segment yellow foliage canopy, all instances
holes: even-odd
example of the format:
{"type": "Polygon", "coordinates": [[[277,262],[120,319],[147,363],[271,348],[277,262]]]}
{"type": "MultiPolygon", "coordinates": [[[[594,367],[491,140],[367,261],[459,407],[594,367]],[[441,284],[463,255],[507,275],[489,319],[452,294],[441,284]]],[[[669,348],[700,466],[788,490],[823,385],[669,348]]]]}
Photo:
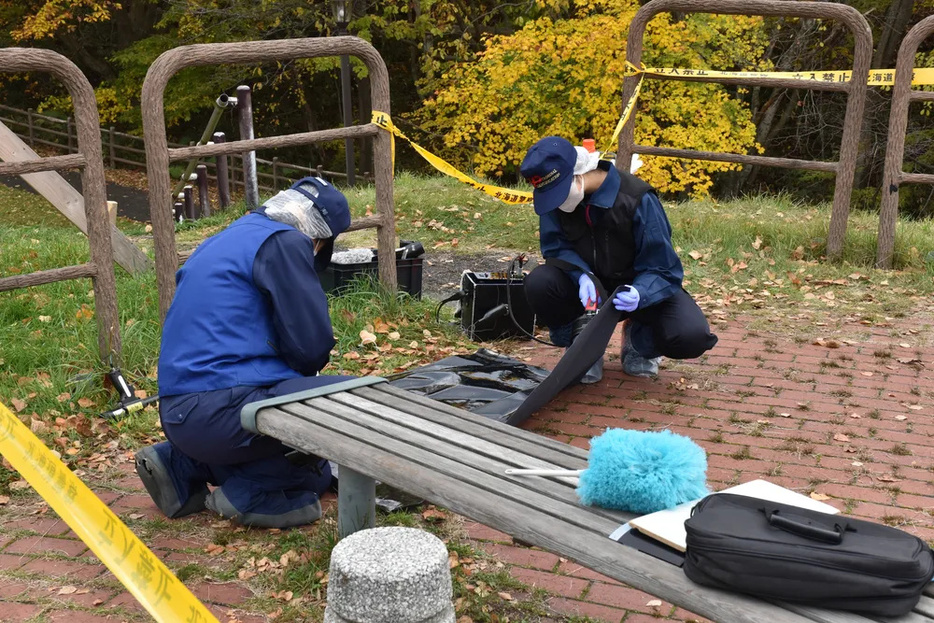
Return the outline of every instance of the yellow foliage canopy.
{"type": "MultiPolygon", "coordinates": [[[[595,138],[599,147],[606,146],[618,121],[628,27],[639,5],[632,1],[607,3],[595,1],[584,5],[576,18],[554,22],[546,17],[529,23],[516,34],[491,37],[477,60],[457,65],[436,82],[434,93],[416,115],[425,130],[443,133],[448,155],[463,164],[468,158],[477,174],[497,176],[516,169],[528,146],[544,135],[555,134],[578,143],[584,138],[595,138]]],[[[645,80],[636,116],[636,143],[700,150],[743,153],[756,148],[755,128],[747,105],[721,85],[645,80]]],[[[718,69],[763,68],[752,59],[762,58],[765,42],[760,17],[716,16],[700,14],[676,21],[663,14],[653,20],[646,31],[644,61],[647,65],[718,69]]],[[[639,175],[663,191],[686,191],[696,196],[707,194],[713,172],[735,168],[731,164],[647,157],[639,175]]]]}
{"type": "Polygon", "coordinates": [[[35,12],[26,18],[21,28],[10,33],[14,39],[19,41],[34,40],[40,40],[52,37],[57,33],[74,31],[80,22],[90,23],[110,21],[112,11],[121,9],[121,5],[111,0],[47,0],[35,12]]]}

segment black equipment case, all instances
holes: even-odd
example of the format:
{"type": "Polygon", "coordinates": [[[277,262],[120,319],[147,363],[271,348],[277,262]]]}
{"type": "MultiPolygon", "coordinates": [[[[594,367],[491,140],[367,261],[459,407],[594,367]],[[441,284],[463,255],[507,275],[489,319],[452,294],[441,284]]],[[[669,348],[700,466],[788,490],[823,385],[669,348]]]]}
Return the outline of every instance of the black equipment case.
{"type": "Polygon", "coordinates": [[[473,341],[491,341],[515,336],[526,337],[534,332],[535,324],[535,316],[525,296],[523,277],[511,275],[506,272],[476,272],[466,271],[462,274],[461,287],[461,320],[462,328],[473,341]]]}
{"type": "Polygon", "coordinates": [[[684,571],[691,580],[700,584],[750,594],[764,598],[885,616],[896,616],[907,613],[918,603],[922,591],[934,575],[934,556],[924,541],[901,530],[878,524],[738,495],[724,493],[711,495],[700,501],[685,522],[687,547],[684,571]]]}

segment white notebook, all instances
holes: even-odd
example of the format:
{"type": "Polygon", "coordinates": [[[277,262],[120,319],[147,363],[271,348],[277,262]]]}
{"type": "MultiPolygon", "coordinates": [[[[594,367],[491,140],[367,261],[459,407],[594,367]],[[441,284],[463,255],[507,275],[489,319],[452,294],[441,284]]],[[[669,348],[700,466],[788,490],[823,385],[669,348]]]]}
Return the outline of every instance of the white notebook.
{"type": "MultiPolygon", "coordinates": [[[[686,550],[686,533],[683,522],[690,517],[691,508],[701,499],[698,499],[664,510],[638,517],[628,522],[631,527],[682,552],[686,550]]],[[[795,506],[835,515],[840,511],[832,506],[764,480],[755,480],[717,492],[737,494],[795,506]]]]}

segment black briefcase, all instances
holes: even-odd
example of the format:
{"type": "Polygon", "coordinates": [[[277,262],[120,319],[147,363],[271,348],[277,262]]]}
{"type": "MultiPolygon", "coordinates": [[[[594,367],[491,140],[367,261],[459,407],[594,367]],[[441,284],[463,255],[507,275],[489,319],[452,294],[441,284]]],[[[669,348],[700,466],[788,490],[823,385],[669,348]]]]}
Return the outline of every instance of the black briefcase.
{"type": "Polygon", "coordinates": [[[907,613],[918,603],[922,592],[934,575],[934,556],[924,541],[903,531],[882,525],[739,495],[723,493],[705,497],[692,510],[691,517],[685,521],[687,547],[684,571],[696,583],[765,598],[885,616],[895,616],[907,613]]]}

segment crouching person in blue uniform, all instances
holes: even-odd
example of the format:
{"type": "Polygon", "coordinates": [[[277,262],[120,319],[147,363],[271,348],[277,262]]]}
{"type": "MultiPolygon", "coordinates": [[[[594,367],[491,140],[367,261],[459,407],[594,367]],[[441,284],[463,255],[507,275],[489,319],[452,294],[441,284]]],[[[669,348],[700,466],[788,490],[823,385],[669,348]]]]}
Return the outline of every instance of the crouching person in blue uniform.
{"type": "MultiPolygon", "coordinates": [[[[590,301],[600,301],[600,283],[608,294],[622,286],[629,286],[614,297],[613,304],[626,321],[621,357],[623,371],[629,375],[649,377],[657,375],[661,356],[679,359],[697,358],[718,343],[698,305],[682,287],[683,267],[671,243],[671,227],[654,188],[628,172],[621,172],[611,163],[557,136],[548,136],[529,148],[519,171],[533,186],[534,208],[540,219],[540,248],[546,263],[534,269],[524,280],[526,296],[538,319],[549,327],[553,344],[569,347],[586,323],[585,309],[590,301]]],[[[580,381],[593,384],[603,378],[602,356],[580,381]]]]}
{"type": "Polygon", "coordinates": [[[135,468],[152,498],[164,514],[173,519],[207,509],[247,526],[283,528],[312,523],[321,516],[319,497],[332,483],[328,461],[296,453],[275,439],[244,430],[240,423],[240,409],[248,403],[346,380],[339,376],[318,376],[335,345],[326,296],[316,274],[329,264],[334,238],[349,227],[350,217],[346,197],[321,178],[306,177],[202,243],[176,275],[177,289],[164,323],[158,370],[161,422],[167,441],[139,450],[135,468]],[[217,485],[209,494],[208,484],[217,485]]]}

